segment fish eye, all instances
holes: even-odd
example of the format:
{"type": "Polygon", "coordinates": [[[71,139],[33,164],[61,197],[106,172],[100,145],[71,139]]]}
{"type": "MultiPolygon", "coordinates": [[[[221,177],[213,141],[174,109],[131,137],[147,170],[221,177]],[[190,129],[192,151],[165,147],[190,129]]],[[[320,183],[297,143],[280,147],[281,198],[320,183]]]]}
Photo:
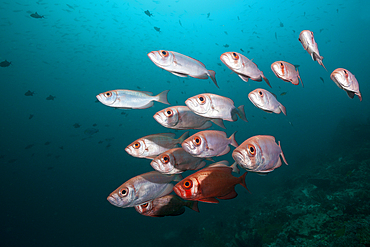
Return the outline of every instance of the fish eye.
{"type": "Polygon", "coordinates": [[[139,142],[135,142],[133,145],[134,148],[136,149],[140,148],[141,144],[139,142]]]}
{"type": "Polygon", "coordinates": [[[108,92],[104,94],[106,95],[104,96],[108,97],[112,96],[112,93],[110,92],[108,92]]]}
{"type": "Polygon", "coordinates": [[[262,98],[263,96],[264,95],[262,91],[258,91],[259,94],[262,98]]]}
{"type": "Polygon", "coordinates": [[[191,180],[185,180],[183,183],[183,188],[188,189],[190,189],[191,188],[193,184],[191,180]]]}
{"type": "Polygon", "coordinates": [[[119,196],[122,197],[124,197],[128,195],[128,188],[122,188],[119,192],[119,196]]]}
{"type": "Polygon", "coordinates": [[[346,78],[348,78],[348,74],[346,70],[343,70],[344,73],[346,78]]]}
{"type": "Polygon", "coordinates": [[[196,135],[193,139],[193,143],[194,142],[196,146],[200,146],[201,144],[201,138],[197,136],[196,135]]]}
{"type": "Polygon", "coordinates": [[[249,144],[247,149],[248,149],[249,154],[253,156],[256,154],[256,150],[254,146],[250,144],[249,144]]]}
{"type": "Polygon", "coordinates": [[[234,59],[237,60],[239,59],[239,55],[235,52],[232,53],[234,59]]]}
{"type": "Polygon", "coordinates": [[[206,102],[206,98],[202,95],[198,97],[198,100],[199,104],[204,104],[206,102]]]}
{"type": "Polygon", "coordinates": [[[173,111],[171,109],[167,109],[166,111],[165,109],[165,114],[168,118],[169,117],[173,116],[173,111]]]}
{"type": "Polygon", "coordinates": [[[143,208],[147,208],[149,204],[147,203],[145,203],[140,206],[143,208]]]}
{"type": "Polygon", "coordinates": [[[283,63],[280,63],[280,65],[283,69],[284,66],[283,63]]]}
{"type": "Polygon", "coordinates": [[[167,51],[163,50],[160,51],[160,52],[164,57],[168,57],[169,53],[167,51]]]}
{"type": "Polygon", "coordinates": [[[162,163],[166,164],[170,161],[170,157],[169,156],[165,154],[165,156],[164,154],[161,158],[162,163]]]}

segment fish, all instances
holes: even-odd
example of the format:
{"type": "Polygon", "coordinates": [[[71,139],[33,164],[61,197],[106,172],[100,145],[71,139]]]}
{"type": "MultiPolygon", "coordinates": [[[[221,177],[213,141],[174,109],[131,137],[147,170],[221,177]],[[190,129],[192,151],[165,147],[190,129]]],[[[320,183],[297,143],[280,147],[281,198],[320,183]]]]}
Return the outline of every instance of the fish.
{"type": "Polygon", "coordinates": [[[30,114],[28,119],[31,119],[35,116],[33,114],[30,114]]]}
{"type": "Polygon", "coordinates": [[[258,69],[258,66],[242,54],[235,52],[224,52],[220,57],[221,61],[230,69],[238,75],[242,80],[246,82],[250,79],[254,80],[255,81],[262,81],[263,78],[267,84],[271,87],[271,86],[268,80],[264,75],[263,72],[258,69]]]}
{"type": "Polygon", "coordinates": [[[181,145],[184,150],[189,153],[195,157],[201,157],[205,158],[209,157],[220,156],[227,154],[230,150],[229,144],[235,147],[239,146],[235,139],[235,131],[228,139],[226,133],[222,131],[212,130],[207,130],[205,131],[201,131],[196,133],[183,141],[181,145]]]}
{"type": "Polygon", "coordinates": [[[32,17],[35,18],[43,18],[45,17],[40,15],[36,12],[29,15],[32,17]]]}
{"type": "Polygon", "coordinates": [[[243,121],[247,121],[244,110],[244,105],[242,105],[237,108],[234,106],[234,102],[229,98],[222,96],[214,94],[208,93],[204,93],[189,98],[184,102],[189,108],[191,110],[198,115],[205,117],[216,119],[215,118],[233,122],[238,120],[238,115],[243,121]]]}
{"type": "Polygon", "coordinates": [[[154,119],[163,126],[168,128],[175,129],[206,129],[212,126],[212,122],[218,125],[223,128],[225,128],[224,124],[223,124],[222,120],[218,119],[213,119],[200,116],[196,114],[192,111],[186,106],[171,106],[154,114],[154,119]]]}
{"type": "Polygon", "coordinates": [[[203,158],[194,157],[182,148],[174,148],[166,151],[159,155],[151,161],[150,165],[156,170],[164,174],[179,174],[185,171],[190,170],[197,170],[204,167],[206,163],[203,158]]]}
{"type": "Polygon", "coordinates": [[[11,62],[10,62],[6,60],[5,60],[1,62],[0,63],[0,67],[6,67],[10,66],[11,62]]]}
{"type": "Polygon", "coordinates": [[[179,22],[179,23],[181,27],[183,27],[180,19],[179,22]]]}
{"type": "Polygon", "coordinates": [[[150,17],[154,15],[152,14],[151,14],[149,10],[144,11],[145,14],[150,17]]]}
{"type": "Polygon", "coordinates": [[[49,95],[46,99],[47,100],[53,100],[57,97],[55,96],[49,95]]]}
{"type": "Polygon", "coordinates": [[[110,194],[107,199],[113,206],[124,208],[129,207],[133,207],[154,199],[160,197],[170,194],[172,191],[174,185],[170,182],[174,181],[178,181],[181,179],[181,175],[166,175],[156,171],[152,171],[134,177],[125,182],[110,194]]]}
{"type": "Polygon", "coordinates": [[[323,58],[324,57],[320,56],[317,43],[315,41],[313,32],[309,30],[304,30],[299,34],[299,38],[298,39],[301,43],[303,47],[311,56],[314,61],[316,61],[327,70],[322,62],[323,58]]]}
{"type": "Polygon", "coordinates": [[[182,198],[186,200],[192,200],[210,203],[219,203],[218,199],[223,199],[223,200],[235,198],[238,195],[235,190],[235,185],[240,184],[248,190],[245,182],[246,172],[240,177],[235,177],[231,174],[232,168],[228,166],[228,162],[225,160],[213,164],[194,173],[188,176],[176,184],[173,189],[176,194],[182,198]]]}
{"type": "Polygon", "coordinates": [[[270,113],[275,112],[273,113],[280,114],[282,111],[285,116],[286,114],[286,109],[281,103],[277,101],[276,96],[264,89],[259,88],[250,92],[248,95],[249,100],[257,107],[265,111],[270,113]]]}
{"type": "Polygon", "coordinates": [[[161,68],[166,70],[175,75],[181,77],[185,77],[189,76],[194,78],[203,79],[208,79],[209,76],[218,88],[217,82],[215,76],[215,71],[211,70],[207,70],[204,64],[197,60],[182,54],[176,52],[163,50],[159,50],[157,51],[152,51],[147,54],[151,61],[156,65],[161,68]]]}
{"type": "Polygon", "coordinates": [[[73,127],[76,128],[82,127],[81,126],[81,125],[77,123],[73,124],[73,127]]]}
{"type": "Polygon", "coordinates": [[[330,78],[335,82],[337,86],[345,91],[352,100],[356,94],[359,98],[361,102],[362,101],[362,97],[359,89],[359,85],[357,80],[353,74],[349,71],[345,69],[341,68],[337,68],[331,73],[330,78]]]}
{"type": "Polygon", "coordinates": [[[99,129],[93,128],[89,128],[85,130],[84,133],[85,134],[89,136],[93,136],[91,135],[95,134],[99,132],[99,129]]]}
{"type": "Polygon", "coordinates": [[[166,195],[146,202],[142,204],[135,206],[135,210],[142,215],[147,216],[153,217],[176,216],[183,214],[185,211],[185,206],[199,213],[198,205],[198,201],[191,201],[185,200],[176,195],[166,195]]]}
{"type": "Polygon", "coordinates": [[[223,45],[223,47],[228,48],[229,46],[230,45],[227,44],[223,45]]]}
{"type": "Polygon", "coordinates": [[[35,92],[33,92],[29,90],[23,95],[28,96],[33,96],[35,92]]]}
{"type": "Polygon", "coordinates": [[[179,139],[175,139],[175,133],[168,133],[154,134],[142,137],[133,142],[125,148],[125,151],[132,156],[140,158],[154,159],[156,157],[160,154],[170,149],[177,147],[177,144],[181,144],[189,135],[189,132],[185,132],[185,133],[178,138],[179,139]]]}
{"type": "Polygon", "coordinates": [[[321,76],[320,78],[324,84],[324,80],[321,76]]]}
{"type": "Polygon", "coordinates": [[[145,109],[153,106],[153,101],[160,102],[164,104],[169,104],[167,97],[169,90],[166,90],[155,96],[151,96],[154,94],[151,92],[144,91],[128,90],[124,90],[118,89],[120,90],[113,90],[98,94],[96,97],[102,104],[112,107],[123,109],[145,109]]]}
{"type": "Polygon", "coordinates": [[[248,171],[255,172],[260,174],[264,174],[268,173],[281,166],[282,164],[280,157],[281,156],[286,164],[288,165],[281,148],[279,140],[278,146],[275,141],[275,137],[266,135],[256,135],[246,140],[232,152],[232,158],[236,161],[232,166],[234,171],[237,171],[237,164],[243,168],[248,171]]]}
{"type": "Polygon", "coordinates": [[[161,32],[160,29],[161,28],[155,27],[154,28],[155,30],[160,33],[161,32]]]}
{"type": "Polygon", "coordinates": [[[303,83],[300,77],[298,69],[293,65],[287,62],[281,61],[277,61],[273,63],[272,62],[271,68],[275,75],[279,78],[283,80],[283,81],[290,82],[295,85],[298,85],[300,80],[303,87],[303,83]]]}
{"type": "Polygon", "coordinates": [[[287,94],[287,92],[283,92],[279,95],[283,96],[287,94]]]}

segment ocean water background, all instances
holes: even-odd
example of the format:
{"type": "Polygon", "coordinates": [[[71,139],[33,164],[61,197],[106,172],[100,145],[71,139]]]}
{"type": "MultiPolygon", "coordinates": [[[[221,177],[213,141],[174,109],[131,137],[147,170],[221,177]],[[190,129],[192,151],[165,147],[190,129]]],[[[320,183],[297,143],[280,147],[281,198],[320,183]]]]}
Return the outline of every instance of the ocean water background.
{"type": "MultiPolygon", "coordinates": [[[[370,21],[370,3],[364,0],[348,1],[163,1],[41,1],[16,0],[0,2],[0,60],[11,60],[11,66],[0,69],[1,92],[0,145],[0,233],[2,246],[152,246],[160,245],[191,246],[200,230],[216,224],[221,226],[231,218],[244,218],[239,207],[248,207],[256,196],[267,193],[288,178],[304,172],[311,165],[329,157],[339,158],[352,150],[358,143],[369,139],[369,135],[353,135],[354,129],[365,128],[359,133],[368,133],[370,119],[368,74],[370,51],[368,46],[370,21]],[[280,141],[289,166],[284,165],[267,176],[248,174],[247,184],[251,194],[237,185],[238,198],[222,201],[218,205],[200,203],[200,214],[187,209],[184,215],[177,217],[153,218],[141,216],[132,208],[120,209],[109,204],[106,197],[120,185],[132,177],[152,170],[148,160],[131,157],[123,150],[129,143],[145,135],[174,131],[178,137],[184,132],[167,129],[158,124],[152,116],[167,105],[156,102],[152,108],[141,110],[119,110],[107,107],[96,101],[96,94],[113,89],[126,89],[150,91],[156,94],[169,89],[168,99],[171,105],[184,105],[185,99],[200,93],[209,92],[232,98],[236,106],[244,105],[248,121],[225,122],[227,135],[237,131],[236,139],[239,143],[256,134],[273,135],[280,141]],[[215,70],[219,89],[209,80],[177,77],[155,66],[147,56],[148,52],[161,49],[172,50],[200,60],[210,69],[215,70]],[[240,52],[256,63],[270,81],[272,90],[263,82],[244,82],[219,61],[220,54],[229,51],[240,52]],[[287,109],[287,116],[267,113],[255,107],[247,98],[248,93],[260,86],[277,95],[278,99],[287,109]],[[330,80],[330,73],[341,66],[356,75],[363,98],[361,103],[357,96],[352,100],[330,80]],[[304,88],[284,82],[276,77],[270,69],[271,63],[282,60],[298,65],[304,88]],[[298,40],[299,32],[306,29],[313,31],[327,71],[311,59],[298,40]],[[29,14],[37,12],[46,18],[34,19],[29,14]],[[28,90],[35,92],[33,96],[24,95],[28,90]],[[49,95],[55,96],[55,100],[46,100],[49,95]],[[151,18],[145,14],[146,9],[152,13],[151,18]],[[161,28],[158,33],[153,27],[161,28]]],[[[230,154],[215,159],[233,161],[230,154]]],[[[216,125],[210,129],[222,130],[216,125]]]]}

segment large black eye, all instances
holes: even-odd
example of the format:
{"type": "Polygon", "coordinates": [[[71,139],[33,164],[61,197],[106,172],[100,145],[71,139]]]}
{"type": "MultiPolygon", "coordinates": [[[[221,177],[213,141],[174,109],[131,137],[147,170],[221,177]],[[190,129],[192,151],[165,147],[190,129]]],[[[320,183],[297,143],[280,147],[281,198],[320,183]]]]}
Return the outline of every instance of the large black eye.
{"type": "Polygon", "coordinates": [[[169,54],[167,51],[163,50],[162,49],[161,54],[165,57],[167,57],[169,54]]]}
{"type": "Polygon", "coordinates": [[[133,147],[136,149],[140,148],[140,146],[141,146],[139,142],[137,142],[133,144],[133,147]]]}
{"type": "Polygon", "coordinates": [[[141,205],[143,208],[147,208],[149,204],[147,203],[145,203],[141,205]]]}
{"type": "Polygon", "coordinates": [[[261,91],[258,92],[261,97],[263,96],[263,92],[261,91]]]}
{"type": "Polygon", "coordinates": [[[197,136],[193,138],[194,143],[197,147],[198,146],[201,144],[201,138],[197,136]]]}
{"type": "Polygon", "coordinates": [[[239,55],[237,53],[233,52],[232,54],[234,59],[237,60],[239,59],[239,55]]]}
{"type": "Polygon", "coordinates": [[[169,117],[173,116],[173,111],[171,109],[167,109],[165,112],[165,114],[168,118],[169,117]]]}
{"type": "Polygon", "coordinates": [[[127,196],[128,192],[128,188],[122,188],[119,192],[119,196],[122,197],[123,197],[127,196]]]}
{"type": "Polygon", "coordinates": [[[249,144],[248,147],[248,151],[250,155],[254,156],[256,152],[255,147],[253,145],[249,144]]]}
{"type": "Polygon", "coordinates": [[[169,156],[165,154],[166,155],[163,155],[161,159],[162,161],[162,163],[167,164],[170,160],[169,156]]]}
{"type": "Polygon", "coordinates": [[[198,98],[199,105],[200,104],[204,104],[206,102],[206,98],[202,95],[201,94],[198,98]]]}
{"type": "Polygon", "coordinates": [[[192,186],[193,185],[191,180],[187,180],[183,182],[183,187],[186,189],[190,189],[192,186]]]}
{"type": "Polygon", "coordinates": [[[105,94],[107,98],[108,97],[109,97],[113,94],[110,92],[108,92],[105,94]]]}

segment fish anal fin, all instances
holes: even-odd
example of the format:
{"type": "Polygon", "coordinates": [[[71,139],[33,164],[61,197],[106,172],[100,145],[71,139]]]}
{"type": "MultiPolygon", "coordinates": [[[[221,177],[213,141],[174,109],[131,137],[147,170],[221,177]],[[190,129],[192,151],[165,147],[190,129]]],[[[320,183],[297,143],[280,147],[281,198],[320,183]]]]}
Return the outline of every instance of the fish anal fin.
{"type": "Polygon", "coordinates": [[[234,188],[231,192],[223,196],[219,197],[216,198],[224,200],[230,199],[233,199],[234,198],[238,195],[235,190],[234,188]]]}
{"type": "Polygon", "coordinates": [[[176,72],[170,72],[173,74],[180,77],[186,77],[189,75],[185,74],[176,72]]]}
{"type": "Polygon", "coordinates": [[[210,203],[219,203],[219,201],[215,198],[211,197],[213,198],[208,198],[198,199],[198,201],[210,203]]]}
{"type": "Polygon", "coordinates": [[[217,118],[210,120],[211,121],[215,124],[219,126],[224,129],[226,129],[225,125],[224,124],[222,119],[217,119],[219,118],[215,119],[217,118]]]}
{"type": "Polygon", "coordinates": [[[242,75],[238,74],[238,75],[243,81],[248,82],[249,77],[242,75]]]}
{"type": "Polygon", "coordinates": [[[201,79],[208,79],[208,75],[206,74],[203,74],[199,75],[188,75],[194,78],[201,79]]]}

